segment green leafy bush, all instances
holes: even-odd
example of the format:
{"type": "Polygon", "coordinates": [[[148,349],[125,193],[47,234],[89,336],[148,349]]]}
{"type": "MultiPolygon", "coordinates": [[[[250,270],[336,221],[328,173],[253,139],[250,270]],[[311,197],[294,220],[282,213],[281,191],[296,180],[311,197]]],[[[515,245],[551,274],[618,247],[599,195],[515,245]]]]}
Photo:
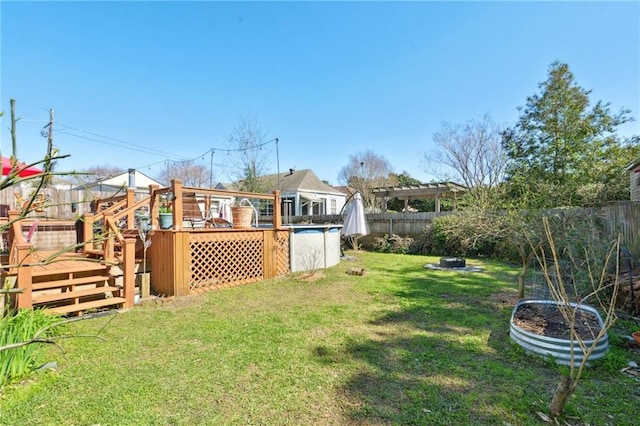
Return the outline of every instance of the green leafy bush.
{"type": "MultiPolygon", "coordinates": [[[[60,320],[56,317],[48,314],[41,310],[34,310],[24,309],[19,311],[14,315],[10,315],[0,318],[0,347],[22,342],[27,342],[35,337],[38,331],[51,326],[60,320]]],[[[44,343],[34,343],[12,349],[0,350],[0,388],[10,382],[21,379],[39,367],[39,348],[44,343]]],[[[37,336],[41,338],[48,338],[57,334],[54,326],[37,336]]]]}

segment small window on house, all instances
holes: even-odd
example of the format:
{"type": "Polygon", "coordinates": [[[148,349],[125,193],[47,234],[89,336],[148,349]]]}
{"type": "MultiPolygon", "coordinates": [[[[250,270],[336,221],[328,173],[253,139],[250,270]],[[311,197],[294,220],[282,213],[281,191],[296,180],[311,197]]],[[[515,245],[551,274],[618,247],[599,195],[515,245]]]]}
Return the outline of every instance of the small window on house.
{"type": "Polygon", "coordinates": [[[330,200],[330,210],[331,208],[330,214],[334,214],[333,215],[337,214],[337,202],[335,199],[331,199],[333,200],[330,200]]]}

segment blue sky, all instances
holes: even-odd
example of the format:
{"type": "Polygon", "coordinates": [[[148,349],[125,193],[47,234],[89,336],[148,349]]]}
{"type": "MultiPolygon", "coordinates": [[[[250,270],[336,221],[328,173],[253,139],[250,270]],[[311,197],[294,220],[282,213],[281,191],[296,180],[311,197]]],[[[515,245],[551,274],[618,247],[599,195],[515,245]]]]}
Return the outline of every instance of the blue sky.
{"type": "Polygon", "coordinates": [[[441,129],[442,122],[461,123],[489,112],[498,124],[513,125],[527,97],[538,92],[538,84],[546,79],[549,65],[556,60],[568,63],[580,86],[593,90],[591,99],[610,102],[613,111],[630,108],[636,121],[621,128],[622,135],[640,134],[640,4],[636,2],[78,2],[0,2],[1,37],[0,108],[6,112],[2,120],[2,154],[10,154],[9,98],[17,99],[19,159],[31,162],[43,157],[47,142],[40,134],[52,107],[55,111],[54,143],[63,153],[72,155],[58,166],[63,171],[107,164],[136,169],[153,176],[170,160],[194,158],[208,166],[211,158],[200,155],[217,147],[213,157],[215,180],[227,181],[231,171],[226,142],[242,116],[254,116],[269,139],[279,138],[277,158],[274,143],[265,147],[270,172],[292,168],[313,170],[320,178],[338,185],[338,171],[348,163],[349,156],[368,149],[389,160],[395,172],[405,172],[426,183],[434,178],[421,167],[425,153],[434,153],[433,134],[441,129]],[[137,150],[125,149],[122,143],[135,144],[137,150]]]}

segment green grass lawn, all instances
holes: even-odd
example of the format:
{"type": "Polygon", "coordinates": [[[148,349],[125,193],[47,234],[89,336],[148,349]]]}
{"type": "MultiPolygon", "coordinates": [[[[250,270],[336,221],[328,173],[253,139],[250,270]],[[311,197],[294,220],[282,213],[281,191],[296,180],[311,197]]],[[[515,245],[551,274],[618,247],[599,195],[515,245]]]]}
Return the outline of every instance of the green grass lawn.
{"type": "MultiPolygon", "coordinates": [[[[83,336],[61,341],[66,354],[48,346],[48,360],[58,362],[58,370],[39,373],[27,382],[7,387],[0,398],[0,425],[234,425],[374,425],[387,424],[446,425],[514,425],[541,424],[537,411],[546,412],[561,369],[550,362],[525,355],[508,340],[509,317],[516,298],[515,269],[497,262],[468,261],[483,267],[484,272],[467,274],[428,270],[423,266],[438,259],[421,256],[352,252],[353,259],[309,278],[299,274],[235,288],[182,298],[162,305],[144,305],[124,313],[69,324],[68,331],[78,336],[99,333],[105,340],[83,336]],[[350,276],[344,272],[351,267],[366,267],[365,276],[350,276]]],[[[631,358],[640,363],[638,353],[615,343],[623,340],[612,334],[612,354],[588,371],[576,394],[571,399],[562,420],[570,424],[613,425],[637,425],[638,383],[620,373],[621,363],[631,358]]]]}

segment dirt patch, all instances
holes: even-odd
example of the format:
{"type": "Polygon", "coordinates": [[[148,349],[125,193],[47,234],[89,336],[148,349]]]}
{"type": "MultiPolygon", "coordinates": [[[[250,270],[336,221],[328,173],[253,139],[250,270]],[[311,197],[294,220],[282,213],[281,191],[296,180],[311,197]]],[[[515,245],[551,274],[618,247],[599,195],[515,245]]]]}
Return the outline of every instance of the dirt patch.
{"type": "Polygon", "coordinates": [[[320,271],[314,271],[313,273],[305,272],[300,274],[299,279],[302,281],[309,282],[313,282],[324,278],[325,276],[324,272],[320,271]]]}
{"type": "MultiPolygon", "coordinates": [[[[564,339],[569,339],[570,333],[568,325],[558,309],[552,306],[543,306],[527,304],[523,304],[517,310],[514,315],[513,323],[526,331],[543,336],[564,339]]],[[[583,340],[591,340],[595,338],[601,329],[600,324],[597,317],[589,312],[577,311],[575,325],[578,336],[583,340]]]]}
{"type": "Polygon", "coordinates": [[[197,293],[179,297],[159,298],[158,304],[162,305],[164,308],[172,310],[178,310],[186,308],[203,304],[206,300],[203,294],[197,293]]]}

